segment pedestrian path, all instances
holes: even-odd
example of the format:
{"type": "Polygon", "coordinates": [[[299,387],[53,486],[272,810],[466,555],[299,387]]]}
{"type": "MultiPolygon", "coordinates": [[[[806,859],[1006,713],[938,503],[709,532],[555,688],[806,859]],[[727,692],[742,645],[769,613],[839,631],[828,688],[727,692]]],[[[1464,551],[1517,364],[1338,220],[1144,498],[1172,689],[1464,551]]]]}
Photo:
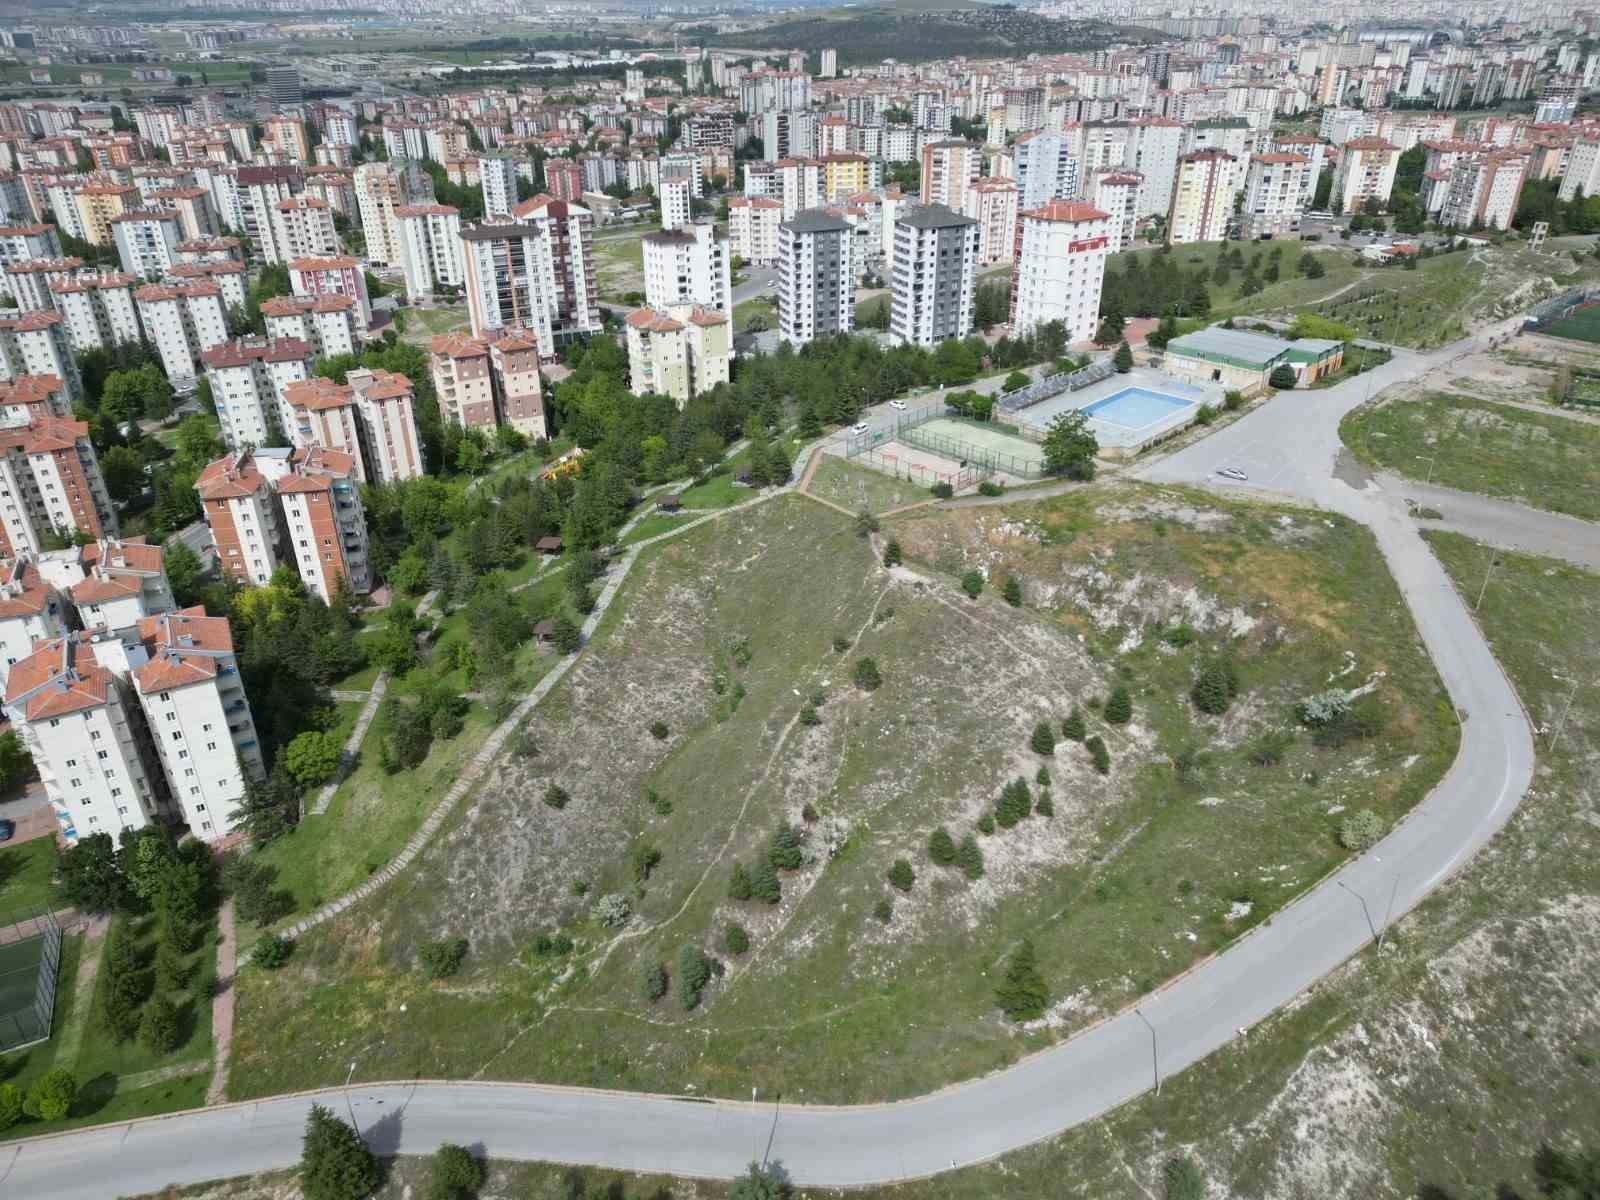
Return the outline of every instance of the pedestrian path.
{"type": "Polygon", "coordinates": [[[212,1027],[214,1050],[211,1078],[205,1100],[208,1105],[222,1102],[225,1097],[234,1015],[236,960],[236,938],[233,903],[231,899],[223,904],[218,915],[218,938],[215,993],[213,999],[212,1027]]]}

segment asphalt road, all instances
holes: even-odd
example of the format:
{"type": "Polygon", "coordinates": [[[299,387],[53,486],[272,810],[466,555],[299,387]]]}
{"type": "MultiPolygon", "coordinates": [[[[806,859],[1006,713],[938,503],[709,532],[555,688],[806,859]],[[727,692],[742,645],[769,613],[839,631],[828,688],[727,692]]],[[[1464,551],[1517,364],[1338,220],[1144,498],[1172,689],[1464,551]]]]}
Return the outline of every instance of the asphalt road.
{"type": "MultiPolygon", "coordinates": [[[[1242,467],[1256,492],[1310,502],[1351,515],[1372,527],[1463,721],[1461,753],[1440,784],[1384,841],[1223,954],[1114,1018],[1004,1071],[903,1103],[859,1108],[810,1108],[768,1098],[754,1104],[534,1086],[449,1083],[366,1086],[323,1094],[324,1102],[354,1117],[379,1151],[425,1153],[449,1139],[500,1157],[699,1175],[731,1176],[753,1157],[779,1158],[799,1182],[812,1185],[870,1184],[926,1175],[1001,1155],[1098,1115],[1218,1049],[1334,969],[1470,858],[1509,817],[1532,776],[1534,745],[1516,697],[1397,494],[1335,477],[1338,418],[1376,386],[1416,373],[1463,350],[1467,342],[1431,356],[1405,356],[1367,376],[1325,391],[1284,393],[1218,433],[1138,472],[1153,480],[1216,484],[1219,466],[1242,467]]],[[[108,1191],[135,1192],[293,1164],[310,1098],[299,1095],[23,1142],[0,1150],[0,1185],[8,1194],[98,1200],[108,1191]]]]}

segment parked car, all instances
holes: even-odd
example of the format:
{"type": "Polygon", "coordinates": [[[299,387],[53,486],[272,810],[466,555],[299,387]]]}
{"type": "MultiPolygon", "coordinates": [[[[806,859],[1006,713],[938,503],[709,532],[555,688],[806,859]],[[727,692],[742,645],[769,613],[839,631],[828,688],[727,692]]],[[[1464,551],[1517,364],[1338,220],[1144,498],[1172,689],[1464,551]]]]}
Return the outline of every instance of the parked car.
{"type": "Polygon", "coordinates": [[[891,409],[898,411],[905,411],[907,406],[904,400],[894,399],[889,402],[891,409]]]}
{"type": "Polygon", "coordinates": [[[1221,476],[1231,480],[1240,481],[1247,481],[1247,475],[1242,470],[1235,468],[1229,467],[1220,469],[1216,472],[1221,476]]]}
{"type": "Polygon", "coordinates": [[[864,435],[868,432],[869,426],[865,423],[856,423],[851,430],[852,434],[858,436],[864,435]]]}
{"type": "Polygon", "coordinates": [[[8,819],[0,819],[0,842],[8,841],[14,836],[16,828],[15,823],[8,819]]]}

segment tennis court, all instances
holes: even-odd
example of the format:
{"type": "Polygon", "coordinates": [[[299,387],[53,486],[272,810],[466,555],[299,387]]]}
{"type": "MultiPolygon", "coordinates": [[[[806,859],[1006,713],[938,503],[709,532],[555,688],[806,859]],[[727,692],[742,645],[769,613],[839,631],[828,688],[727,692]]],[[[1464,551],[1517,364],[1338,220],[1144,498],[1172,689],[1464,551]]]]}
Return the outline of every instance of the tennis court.
{"type": "Polygon", "coordinates": [[[60,952],[60,931],[53,914],[47,910],[29,910],[0,921],[0,1050],[9,1050],[49,1037],[60,952]]]}
{"type": "Polygon", "coordinates": [[[1554,319],[1537,330],[1540,334],[1591,343],[1600,343],[1600,304],[1592,303],[1575,308],[1565,316],[1554,319]]]}
{"type": "Polygon", "coordinates": [[[1041,446],[1026,439],[994,428],[938,416],[899,433],[900,438],[914,446],[960,461],[982,463],[998,473],[1020,479],[1039,478],[1043,472],[1041,446]]]}

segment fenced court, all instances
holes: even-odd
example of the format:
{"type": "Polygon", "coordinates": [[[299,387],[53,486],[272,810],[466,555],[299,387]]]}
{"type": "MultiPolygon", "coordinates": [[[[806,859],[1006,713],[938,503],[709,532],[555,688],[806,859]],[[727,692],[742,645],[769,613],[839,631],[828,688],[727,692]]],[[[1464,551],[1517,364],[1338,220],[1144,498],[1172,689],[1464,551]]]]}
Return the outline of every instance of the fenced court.
{"type": "Polygon", "coordinates": [[[923,488],[929,488],[938,483],[949,483],[955,492],[973,486],[990,473],[988,469],[970,462],[963,467],[960,462],[900,441],[889,441],[872,448],[862,448],[851,460],[898,480],[904,480],[923,488]]]}
{"type": "Polygon", "coordinates": [[[0,922],[0,1051],[8,1051],[49,1038],[60,962],[61,931],[53,912],[46,907],[5,914],[0,922]]]}
{"type": "Polygon", "coordinates": [[[937,417],[899,431],[898,438],[906,444],[960,462],[979,465],[991,471],[1023,479],[1041,479],[1045,471],[1040,447],[1022,437],[978,424],[965,422],[946,417],[937,417]]]}
{"type": "Polygon", "coordinates": [[[1524,323],[1524,329],[1550,336],[1600,344],[1600,287],[1590,284],[1567,292],[1543,302],[1532,309],[1524,323]]]}

